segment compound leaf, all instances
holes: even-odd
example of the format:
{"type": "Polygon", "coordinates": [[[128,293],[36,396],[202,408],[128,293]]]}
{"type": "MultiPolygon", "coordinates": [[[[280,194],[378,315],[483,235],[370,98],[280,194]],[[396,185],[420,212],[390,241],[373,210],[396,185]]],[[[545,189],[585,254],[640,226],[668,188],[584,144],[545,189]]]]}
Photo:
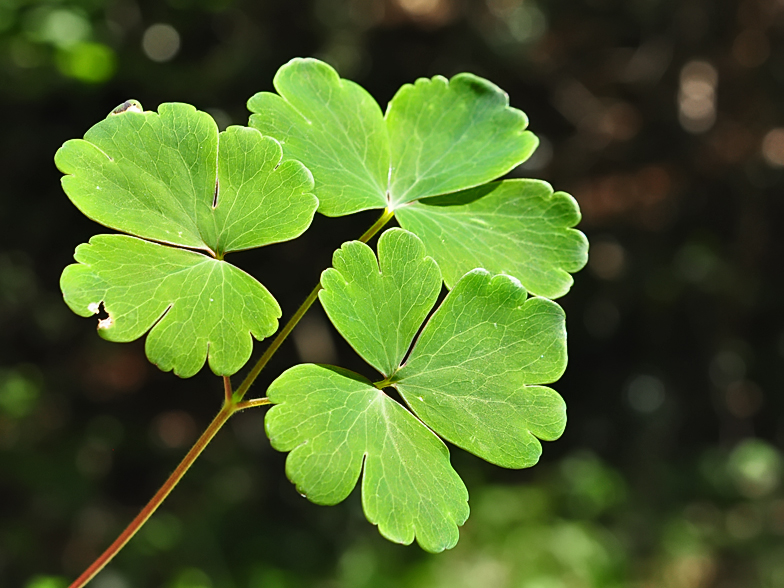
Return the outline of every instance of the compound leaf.
{"type": "Polygon", "coordinates": [[[525,288],[513,277],[476,269],[463,276],[428,320],[410,352],[411,340],[436,300],[440,285],[440,273],[417,236],[402,229],[389,229],[379,239],[377,260],[369,246],[356,242],[346,244],[334,255],[334,267],[322,273],[321,301],[329,317],[349,343],[387,378],[375,384],[356,374],[328,366],[300,365],[287,371],[273,383],[267,394],[274,406],[266,417],[267,433],[276,449],[289,452],[286,471],[301,493],[316,503],[333,504],[344,499],[356,484],[364,462],[362,498],[367,517],[387,538],[408,544],[415,537],[426,550],[437,551],[450,547],[457,541],[457,527],[468,517],[464,487],[448,463],[448,453],[431,431],[490,462],[509,468],[529,467],[539,460],[542,440],[554,440],[562,434],[566,422],[564,401],[554,390],[542,385],[559,379],[566,366],[566,337],[563,310],[552,300],[529,296],[525,288]],[[382,392],[383,387],[394,387],[417,417],[382,392]]]}
{"type": "Polygon", "coordinates": [[[371,248],[357,240],[345,244],[333,255],[333,267],[322,273],[321,283],[324,288],[319,294],[322,305],[332,322],[343,336],[366,361],[386,376],[390,376],[400,365],[418,330],[435,303],[441,288],[441,275],[436,262],[426,255],[421,240],[409,232],[392,228],[384,233],[378,241],[378,261],[371,248]]]}
{"type": "Polygon", "coordinates": [[[453,547],[458,539],[458,528],[468,517],[467,490],[450,464],[448,451],[443,442],[406,410],[362,377],[334,367],[305,364],[286,370],[269,388],[268,397],[275,404],[266,416],[265,426],[273,447],[279,451],[290,452],[286,461],[286,473],[300,492],[317,504],[335,504],[345,499],[354,487],[363,469],[362,504],[368,520],[377,525],[382,535],[395,542],[409,544],[415,539],[426,551],[437,552],[453,547]]]}
{"type": "Polygon", "coordinates": [[[458,193],[420,201],[398,210],[396,215],[402,227],[417,234],[424,242],[428,253],[437,260],[445,281],[450,288],[467,272],[479,266],[493,273],[504,273],[517,277],[532,294],[554,299],[566,293],[573,282],[570,274],[581,269],[587,261],[588,244],[584,234],[572,228],[581,220],[577,202],[565,192],[553,192],[551,186],[544,181],[519,179],[496,182],[458,193]]]}
{"type": "Polygon", "coordinates": [[[164,371],[172,370],[181,377],[190,377],[199,371],[208,356],[210,368],[218,375],[232,375],[249,360],[252,349],[251,335],[260,340],[276,332],[281,310],[272,295],[255,279],[230,264],[196,252],[166,246],[123,235],[98,235],[76,249],[75,259],[78,263],[67,266],[60,280],[67,305],[78,315],[89,316],[98,313],[102,302],[109,317],[99,322],[98,332],[107,340],[122,342],[135,340],[150,330],[146,343],[147,357],[164,371]]]}
{"type": "Polygon", "coordinates": [[[435,302],[437,274],[424,278],[432,259],[424,257],[421,239],[403,229],[390,229],[379,240],[380,273],[372,250],[358,242],[346,244],[335,256],[335,268],[323,273],[322,303],[331,321],[358,353],[387,377],[384,384],[395,387],[416,415],[437,434],[488,461],[509,468],[524,468],[536,463],[541,453],[540,440],[555,440],[565,428],[565,405],[558,393],[542,385],[555,381],[563,374],[567,360],[564,311],[553,301],[540,297],[531,297],[516,278],[503,274],[494,276],[482,269],[473,270],[461,278],[423,328],[410,353],[411,340],[435,302]]]}
{"type": "Polygon", "coordinates": [[[203,250],[216,254],[287,240],[298,236],[308,228],[319,202],[311,192],[314,183],[309,171],[296,161],[287,161],[279,166],[283,151],[274,139],[262,136],[256,129],[232,127],[220,134],[212,117],[186,104],[166,103],[159,106],[159,113],[132,109],[111,115],[88,130],[84,138],[67,141],[57,152],[54,162],[65,175],[62,180],[64,191],[85,215],[106,226],[140,237],[165,243],[203,250]]]}
{"type": "Polygon", "coordinates": [[[494,276],[478,268],[466,274],[456,285],[426,325],[405,364],[395,375],[395,386],[414,412],[439,435],[490,462],[504,467],[521,468],[534,465],[542,452],[538,439],[554,440],[562,434],[566,422],[564,401],[554,390],[538,385],[555,381],[562,375],[567,362],[564,312],[555,302],[542,298],[526,298],[527,292],[516,279],[503,275],[494,276]]]}
{"type": "Polygon", "coordinates": [[[258,93],[247,102],[252,113],[249,124],[283,143],[285,157],[301,160],[314,174],[322,214],[338,216],[373,208],[394,208],[417,199],[473,187],[496,178],[528,158],[538,143],[537,137],[525,130],[528,120],[521,111],[509,107],[507,94],[488,81],[470,74],[459,74],[450,80],[439,76],[403,86],[391,101],[384,118],[372,97],[358,85],[343,79],[329,65],[314,59],[294,59],[279,70],[273,82],[278,94],[258,93]]]}
{"type": "Polygon", "coordinates": [[[579,208],[571,195],[553,192],[548,183],[535,180],[516,180],[485,185],[529,158],[539,141],[527,128],[526,114],[509,106],[508,95],[487,80],[465,72],[448,80],[440,75],[402,86],[390,102],[383,118],[377,104],[361,86],[341,78],[332,67],[315,59],[294,59],[279,69],[274,82],[278,94],[262,92],[249,99],[250,125],[282,142],[285,157],[302,160],[314,174],[321,213],[332,217],[374,208],[393,209],[402,226],[424,239],[427,253],[438,261],[448,288],[467,272],[478,267],[517,277],[535,295],[556,298],[566,293],[572,284],[571,273],[583,268],[587,259],[587,242],[581,232],[572,229],[580,220],[579,208]]]}
{"type": "Polygon", "coordinates": [[[86,133],[85,138],[66,142],[56,153],[56,165],[66,174],[62,181],[64,190],[77,207],[89,217],[109,227],[166,245],[124,236],[98,236],[76,250],[77,264],[67,267],[60,282],[66,300],[73,310],[85,317],[98,312],[102,302],[110,318],[99,322],[99,333],[109,340],[130,341],[151,330],[145,345],[150,361],[185,378],[196,373],[208,358],[211,369],[220,376],[235,373],[250,357],[253,336],[260,339],[275,333],[280,312],[278,304],[260,283],[222,260],[226,253],[296,238],[309,227],[318,205],[310,172],[296,160],[281,161],[283,153],[280,143],[254,129],[234,126],[219,134],[213,118],[187,104],[162,104],[157,112],[143,112],[137,101],[127,101],[86,133]],[[205,250],[211,257],[170,246],[205,250]]]}

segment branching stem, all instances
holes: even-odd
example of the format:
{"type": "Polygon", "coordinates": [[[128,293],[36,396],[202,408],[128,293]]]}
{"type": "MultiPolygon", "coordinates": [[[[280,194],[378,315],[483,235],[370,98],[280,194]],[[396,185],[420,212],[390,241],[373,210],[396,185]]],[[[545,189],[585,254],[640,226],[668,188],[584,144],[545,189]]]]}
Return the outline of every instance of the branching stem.
{"type": "MultiPolygon", "coordinates": [[[[278,333],[275,338],[234,393],[234,402],[241,402],[245,394],[280,346],[316,300],[322,287],[319,282],[282,329],[278,333]]],[[[381,230],[394,216],[394,211],[386,210],[379,218],[358,240],[365,243],[381,230]]]]}
{"type": "Polygon", "coordinates": [[[255,399],[247,401],[239,402],[236,406],[236,410],[238,411],[259,406],[264,406],[272,403],[265,397],[263,398],[255,399]]]}
{"type": "MultiPolygon", "coordinates": [[[[154,513],[217,433],[234,413],[245,409],[271,404],[267,398],[260,398],[246,401],[242,400],[250,387],[275,353],[317,298],[322,286],[318,284],[277,335],[236,391],[232,391],[230,377],[223,376],[224,392],[224,402],[220,411],[163,485],[126,528],[106,550],[71,584],[69,588],[82,588],[111,561],[154,513]]],[[[366,243],[394,217],[394,211],[385,210],[379,218],[358,240],[366,243]]]]}

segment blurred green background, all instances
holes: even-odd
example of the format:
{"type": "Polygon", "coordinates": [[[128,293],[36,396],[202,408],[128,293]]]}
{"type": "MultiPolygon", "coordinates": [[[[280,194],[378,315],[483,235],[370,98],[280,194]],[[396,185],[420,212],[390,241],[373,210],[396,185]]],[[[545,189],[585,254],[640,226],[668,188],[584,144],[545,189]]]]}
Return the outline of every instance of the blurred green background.
{"type": "MultiPolygon", "coordinates": [[[[142,343],[115,345],[96,337],[93,320],[78,319],[63,304],[57,282],[75,247],[102,229],[82,216],[61,192],[52,159],[59,144],[81,135],[119,103],[135,97],[149,110],[166,101],[184,101],[210,112],[222,126],[247,123],[246,100],[257,91],[270,90],[275,69],[294,56],[319,56],[365,87],[384,105],[400,85],[420,77],[469,71],[488,78],[510,93],[511,105],[525,110],[542,142],[535,156],[510,175],[543,178],[578,198],[592,245],[591,260],[566,298],[571,364],[557,387],[568,403],[570,421],[563,439],[546,445],[541,463],[531,470],[506,472],[452,447],[453,462],[470,490],[472,514],[454,551],[439,555],[388,543],[363,518],[357,492],[338,507],[318,507],[301,498],[283,476],[284,457],[268,448],[261,409],[234,417],[147,526],[91,585],[95,588],[483,587],[496,588],[779,588],[784,586],[784,304],[784,192],[784,0],[0,0],[0,98],[3,184],[0,233],[0,587],[61,588],[82,571],[149,499],[221,405],[221,381],[206,371],[186,382],[146,364],[142,343]]],[[[339,219],[317,218],[311,231],[294,242],[236,255],[233,261],[265,282],[289,316],[315,283],[339,243],[360,235],[376,216],[370,213],[339,219]]],[[[301,360],[327,362],[367,371],[314,308],[256,386],[257,395],[283,369],[301,360]]]]}

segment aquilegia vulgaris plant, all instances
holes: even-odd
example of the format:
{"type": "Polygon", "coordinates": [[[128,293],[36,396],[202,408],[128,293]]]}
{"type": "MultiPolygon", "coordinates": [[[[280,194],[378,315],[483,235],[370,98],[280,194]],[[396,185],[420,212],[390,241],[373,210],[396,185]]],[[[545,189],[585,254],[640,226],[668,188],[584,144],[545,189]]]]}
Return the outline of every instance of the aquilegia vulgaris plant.
{"type": "Polygon", "coordinates": [[[153,513],[220,428],[236,411],[271,405],[264,422],[272,447],[288,453],[286,473],[302,495],[319,504],[335,504],[346,498],[360,479],[365,516],[390,540],[437,552],[453,547],[469,513],[467,488],[451,465],[445,440],[501,467],[522,469],[537,463],[542,441],[558,439],[566,425],[565,402],[549,385],[561,376],[567,364],[564,312],[553,300],[569,291],[574,273],[586,264],[588,246],[584,235],[573,228],[581,218],[574,198],[537,179],[497,179],[527,159],[538,145],[523,113],[509,106],[507,95],[490,82],[470,74],[424,79],[402,86],[384,112],[363,87],[342,78],[328,65],[313,59],[294,59],[279,70],[273,82],[277,93],[258,93],[249,100],[250,126],[232,126],[220,133],[213,118],[187,104],[169,103],[147,112],[135,101],[126,102],[76,140],[67,141],[55,155],[65,193],[86,216],[120,234],[100,234],[76,248],[75,263],[64,270],[60,283],[67,305],[82,317],[103,313],[97,332],[106,339],[125,343],[146,335],[146,356],[161,369],[189,378],[205,365],[223,379],[225,398],[219,413],[166,483],[124,532],[71,587],[82,587],[113,557],[153,513]],[[333,217],[371,209],[382,211],[378,220],[357,240],[343,243],[311,294],[279,331],[280,306],[262,282],[230,263],[231,253],[294,239],[307,230],[316,212],[333,217]],[[319,300],[336,330],[379,375],[377,382],[334,365],[297,364],[276,377],[264,397],[245,399],[253,381],[315,300],[319,300]],[[251,359],[253,342],[276,335],[239,387],[229,379],[251,359]],[[374,251],[367,243],[381,231],[374,251]],[[381,232],[393,218],[400,226],[381,232]],[[436,307],[443,286],[449,292],[436,307]]]}

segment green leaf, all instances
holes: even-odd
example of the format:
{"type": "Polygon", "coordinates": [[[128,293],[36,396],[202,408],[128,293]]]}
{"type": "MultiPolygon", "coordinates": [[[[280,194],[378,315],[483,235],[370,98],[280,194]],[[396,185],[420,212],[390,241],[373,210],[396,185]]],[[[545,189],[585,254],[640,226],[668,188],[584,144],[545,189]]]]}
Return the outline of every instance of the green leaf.
{"type": "Polygon", "coordinates": [[[286,462],[286,473],[300,492],[317,504],[335,504],[345,499],[354,487],[363,469],[362,504],[368,520],[377,525],[382,535],[395,542],[409,544],[415,539],[426,551],[439,552],[454,546],[458,539],[458,528],[468,517],[467,490],[450,464],[448,451],[443,442],[400,405],[357,374],[331,367],[306,364],[290,368],[272,383],[267,396],[275,404],[267,414],[265,422],[267,433],[275,450],[290,452],[286,462]]]}
{"type": "Polygon", "coordinates": [[[313,176],[300,162],[292,160],[281,162],[282,148],[278,142],[248,127],[232,126],[220,134],[220,156],[218,160],[219,191],[214,212],[214,222],[217,239],[216,252],[222,253],[259,247],[296,238],[310,226],[318,204],[317,198],[309,193],[313,188],[313,176]]]}
{"type": "Polygon", "coordinates": [[[567,358],[564,313],[556,303],[542,298],[526,298],[527,292],[516,279],[503,275],[493,276],[478,268],[465,275],[448,295],[424,328],[405,365],[395,375],[395,386],[414,412],[439,435],[486,460],[504,467],[521,468],[534,465],[542,452],[538,439],[553,440],[562,435],[566,420],[564,402],[555,391],[539,385],[557,380],[565,370],[567,358]]]}
{"type": "Polygon", "coordinates": [[[56,165],[66,174],[61,181],[66,194],[82,212],[99,223],[144,239],[205,251],[213,257],[129,237],[99,236],[77,249],[77,264],[67,267],[60,282],[65,298],[74,311],[84,316],[97,313],[102,302],[111,317],[98,325],[101,336],[114,341],[131,341],[152,329],[146,343],[147,356],[162,369],[186,377],[196,374],[208,357],[211,369],[220,376],[235,373],[250,357],[253,336],[260,339],[274,334],[281,310],[265,287],[243,272],[221,260],[226,253],[294,239],[308,228],[318,205],[310,172],[296,160],[281,161],[283,153],[280,143],[254,129],[234,126],[219,134],[213,118],[187,104],[162,104],[157,112],[143,112],[138,101],[127,101],[87,132],[84,139],[67,141],[56,153],[56,165]]]}
{"type": "Polygon", "coordinates": [[[437,552],[457,542],[457,528],[468,515],[465,488],[449,465],[448,453],[431,431],[493,463],[510,468],[530,467],[539,460],[542,440],[554,440],[562,434],[566,419],[564,402],[556,392],[542,385],[559,379],[567,363],[564,313],[557,304],[545,298],[528,298],[526,289],[513,277],[475,269],[460,279],[425,325],[409,353],[412,340],[436,300],[440,286],[439,270],[416,235],[401,229],[389,229],[378,240],[378,261],[369,246],[358,242],[346,243],[334,256],[334,267],[322,273],[321,301],[331,321],[358,352],[387,377],[374,384],[357,374],[328,366],[302,365],[288,370],[274,382],[267,393],[274,406],[266,417],[267,432],[275,449],[290,452],[285,471],[301,493],[318,504],[334,504],[344,499],[356,484],[365,458],[362,498],[367,517],[387,538],[408,544],[415,537],[425,549],[437,552]],[[379,389],[393,386],[421,421],[379,389]]]}
{"type": "Polygon", "coordinates": [[[517,277],[532,294],[555,299],[566,293],[574,282],[570,274],[579,270],[587,263],[588,242],[581,232],[571,228],[581,220],[578,205],[571,196],[563,192],[554,193],[550,185],[544,181],[519,179],[495,182],[470,190],[417,202],[397,210],[396,215],[402,227],[416,234],[424,241],[427,251],[439,264],[447,287],[452,287],[468,271],[480,267],[494,273],[504,273],[517,277]]]}
{"type": "Polygon", "coordinates": [[[344,245],[335,256],[335,269],[324,271],[322,304],[333,323],[350,344],[394,386],[416,414],[440,436],[497,465],[518,469],[536,464],[542,450],[538,439],[553,440],[561,436],[566,423],[564,402],[557,393],[541,384],[554,383],[563,373],[567,360],[564,311],[555,303],[541,297],[528,298],[526,289],[513,276],[493,275],[482,269],[472,270],[461,279],[426,324],[401,368],[413,337],[435,301],[437,273],[426,279],[432,259],[424,257],[421,240],[410,232],[395,228],[384,233],[378,243],[381,272],[369,247],[356,242],[344,245]]]}
{"type": "Polygon", "coordinates": [[[283,143],[285,157],[301,160],[314,174],[321,212],[329,216],[338,216],[373,208],[397,209],[400,205],[418,199],[473,187],[497,178],[528,158],[539,142],[534,135],[526,130],[527,119],[521,111],[509,107],[507,94],[489,82],[472,74],[459,74],[448,81],[440,76],[403,86],[391,101],[385,117],[372,97],[358,85],[343,79],[327,64],[313,59],[294,59],[279,70],[273,83],[278,94],[258,93],[247,102],[252,113],[249,124],[283,143]]]}
{"type": "Polygon", "coordinates": [[[75,259],[79,263],[68,266],[60,279],[66,302],[73,311],[83,317],[98,313],[101,301],[109,317],[99,322],[98,333],[109,341],[125,342],[135,340],[150,330],[146,343],[146,352],[149,359],[164,371],[173,370],[180,377],[190,377],[199,371],[208,357],[211,370],[219,375],[232,375],[249,360],[252,349],[251,335],[260,340],[276,332],[281,310],[271,294],[255,279],[230,264],[196,252],[166,246],[123,235],[98,235],[76,249],[75,259]]]}
{"type": "Polygon", "coordinates": [[[510,107],[507,94],[490,82],[473,74],[461,73],[448,80],[440,75],[429,79],[421,78],[414,83],[402,86],[390,103],[385,117],[391,143],[390,208],[397,209],[399,205],[419,199],[474,187],[499,177],[530,157],[538,144],[538,139],[526,128],[529,122],[523,112],[510,107]]]}
{"type": "Polygon", "coordinates": [[[55,164],[66,175],[62,179],[63,189],[75,205],[88,217],[109,227],[142,237],[195,248],[207,248],[200,234],[198,219],[209,217],[215,190],[215,172],[217,165],[218,132],[216,124],[209,115],[184,104],[161,104],[160,113],[131,110],[111,115],[88,130],[84,139],[68,140],[56,153],[55,164]]]}
{"type": "Polygon", "coordinates": [[[350,81],[341,79],[332,67],[316,59],[294,59],[279,69],[272,82],[278,94],[264,92],[256,94],[248,102],[248,107],[253,113],[248,124],[277,139],[284,146],[284,156],[305,162],[316,179],[316,193],[320,202],[319,211],[328,216],[339,216],[363,210],[385,207],[390,160],[386,129],[380,108],[373,98],[360,86],[350,81]]]}
{"type": "Polygon", "coordinates": [[[326,312],[337,329],[364,359],[387,377],[398,368],[419,328],[437,300],[441,287],[441,275],[435,261],[425,255],[423,243],[410,233],[399,229],[392,229],[383,233],[378,243],[378,261],[370,247],[357,241],[344,244],[333,256],[333,266],[322,274],[321,283],[324,289],[318,295],[326,312]]]}
{"type": "Polygon", "coordinates": [[[232,127],[219,134],[215,123],[209,115],[186,104],[170,103],[159,106],[159,112],[140,112],[134,107],[110,116],[95,125],[80,139],[67,141],[57,152],[54,162],[65,175],[62,180],[64,191],[85,215],[106,226],[140,237],[170,244],[204,250],[220,256],[227,252],[283,241],[296,237],[308,228],[318,203],[312,194],[313,180],[308,170],[300,162],[290,161],[281,164],[282,150],[278,142],[250,128],[232,127]]]}
{"type": "Polygon", "coordinates": [[[324,271],[322,303],[331,321],[354,349],[381,372],[423,422],[447,440],[495,464],[514,469],[535,465],[541,454],[540,440],[554,440],[563,433],[566,420],[564,402],[556,392],[541,385],[556,381],[565,370],[567,359],[564,311],[553,301],[538,297],[528,298],[526,289],[515,278],[476,269],[463,276],[423,328],[422,332],[401,367],[415,334],[434,303],[438,290],[432,288],[438,279],[435,271],[428,277],[432,261],[424,256],[421,240],[409,231],[390,229],[379,240],[380,273],[375,257],[367,246],[357,242],[346,244],[335,254],[335,269],[324,271]]]}

